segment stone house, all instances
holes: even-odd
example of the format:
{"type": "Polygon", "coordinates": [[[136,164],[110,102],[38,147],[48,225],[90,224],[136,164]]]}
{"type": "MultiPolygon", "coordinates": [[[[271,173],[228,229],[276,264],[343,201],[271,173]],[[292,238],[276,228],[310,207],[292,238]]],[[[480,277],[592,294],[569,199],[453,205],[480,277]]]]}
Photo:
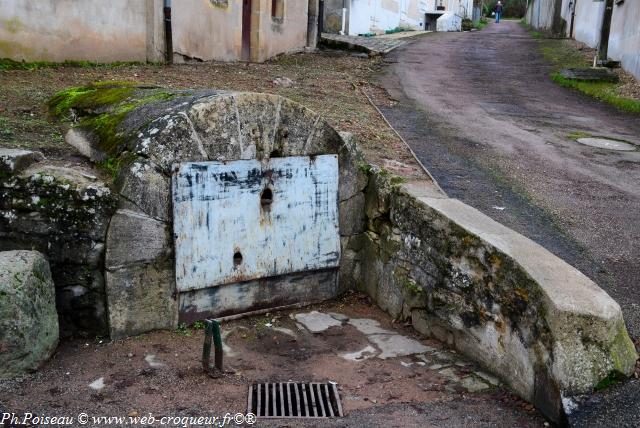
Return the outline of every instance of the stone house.
{"type": "Polygon", "coordinates": [[[0,0],[0,58],[8,58],[19,61],[79,61],[84,60],[97,62],[134,61],[164,61],[166,48],[164,10],[166,6],[171,6],[173,56],[176,62],[187,61],[228,61],[247,60],[260,62],[279,54],[303,50],[307,45],[315,46],[314,35],[317,31],[317,0],[181,0],[172,2],[168,0],[112,0],[107,2],[99,0],[44,0],[36,2],[27,2],[19,0],[0,0]]]}
{"type": "Polygon", "coordinates": [[[373,33],[382,34],[389,30],[400,28],[414,30],[428,30],[439,31],[460,30],[459,25],[441,25],[447,21],[459,22],[464,18],[471,17],[473,6],[473,0],[326,0],[324,12],[324,30],[328,32],[356,35],[373,33]],[[443,22],[437,24],[438,19],[443,22]]]}
{"type": "Polygon", "coordinates": [[[602,56],[621,62],[622,67],[640,79],[640,21],[640,2],[631,0],[603,0],[599,1],[585,0],[531,0],[525,18],[528,23],[537,29],[551,30],[556,33],[572,38],[593,48],[599,48],[602,56]],[[601,42],[606,39],[606,43],[601,42]]]}

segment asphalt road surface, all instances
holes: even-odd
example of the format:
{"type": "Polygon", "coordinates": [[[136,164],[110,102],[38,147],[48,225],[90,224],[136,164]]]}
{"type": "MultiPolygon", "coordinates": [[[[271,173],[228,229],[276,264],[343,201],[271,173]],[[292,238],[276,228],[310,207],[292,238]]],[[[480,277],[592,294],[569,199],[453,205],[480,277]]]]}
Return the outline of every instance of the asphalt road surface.
{"type": "MultiPolygon", "coordinates": [[[[620,111],[574,91],[557,86],[549,77],[550,67],[539,54],[538,43],[516,21],[503,21],[476,32],[431,34],[395,51],[384,59],[389,66],[380,82],[398,102],[394,107],[379,106],[392,124],[406,140],[446,192],[539,243],[589,276],[621,304],[631,337],[640,338],[640,118],[620,111]],[[577,132],[628,141],[638,146],[638,151],[622,152],[594,148],[578,144],[572,136],[577,132]]],[[[640,426],[640,384],[635,380],[597,395],[573,419],[581,426],[640,426]]]]}

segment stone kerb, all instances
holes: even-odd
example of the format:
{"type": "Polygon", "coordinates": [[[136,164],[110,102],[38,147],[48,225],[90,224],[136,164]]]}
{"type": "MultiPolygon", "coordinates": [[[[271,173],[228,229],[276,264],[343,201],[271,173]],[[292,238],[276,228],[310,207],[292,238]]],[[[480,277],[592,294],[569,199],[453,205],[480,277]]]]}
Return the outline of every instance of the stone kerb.
{"type": "Polygon", "coordinates": [[[421,195],[410,187],[392,183],[392,178],[374,172],[367,193],[367,230],[364,260],[370,268],[363,272],[364,287],[380,306],[396,318],[409,319],[418,331],[446,342],[478,361],[502,379],[522,397],[533,403],[548,417],[557,422],[564,419],[563,398],[591,392],[598,383],[612,374],[626,376],[632,374],[637,356],[634,346],[627,333],[619,305],[587,277],[540,246],[459,201],[442,196],[434,197],[421,195]]]}

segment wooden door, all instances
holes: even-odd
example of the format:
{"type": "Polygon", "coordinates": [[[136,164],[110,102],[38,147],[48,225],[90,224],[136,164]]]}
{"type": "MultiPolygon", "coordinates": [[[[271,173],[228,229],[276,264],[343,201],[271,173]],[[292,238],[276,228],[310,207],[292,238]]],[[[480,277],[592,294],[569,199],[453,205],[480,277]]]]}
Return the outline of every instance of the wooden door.
{"type": "Polygon", "coordinates": [[[251,26],[252,4],[252,0],[243,0],[242,17],[242,46],[241,59],[244,61],[249,61],[251,52],[251,26]]]}

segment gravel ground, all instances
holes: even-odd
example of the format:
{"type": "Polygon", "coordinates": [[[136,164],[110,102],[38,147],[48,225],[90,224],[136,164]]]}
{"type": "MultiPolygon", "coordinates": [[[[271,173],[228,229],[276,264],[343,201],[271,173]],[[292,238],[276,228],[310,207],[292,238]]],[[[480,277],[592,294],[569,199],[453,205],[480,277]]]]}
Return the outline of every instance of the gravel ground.
{"type": "MultiPolygon", "coordinates": [[[[182,329],[176,332],[157,332],[115,342],[91,341],[65,341],[39,372],[11,381],[0,382],[0,408],[18,414],[74,416],[85,413],[91,417],[139,417],[151,415],[155,417],[216,416],[246,412],[248,386],[258,382],[337,382],[345,417],[332,420],[260,420],[256,426],[398,427],[423,426],[456,427],[542,427],[545,421],[532,407],[501,387],[484,384],[482,391],[470,392],[465,380],[476,379],[479,369],[440,342],[419,337],[410,326],[395,323],[364,296],[353,294],[342,300],[298,310],[273,313],[222,323],[225,346],[225,375],[212,377],[204,373],[201,366],[202,330],[182,329]],[[341,354],[360,351],[367,346],[374,346],[363,332],[346,323],[314,334],[295,323],[291,315],[312,311],[343,314],[350,319],[375,320],[386,331],[414,341],[427,349],[423,354],[391,357],[386,359],[374,357],[357,360],[344,359],[341,354]]],[[[120,426],[111,422],[95,426],[120,426]]]]}
{"type": "Polygon", "coordinates": [[[286,55],[262,64],[226,63],[209,63],[171,66],[141,65],[45,68],[31,71],[23,70],[0,71],[0,146],[39,149],[49,158],[65,159],[76,154],[72,148],[65,144],[56,126],[48,121],[45,103],[54,93],[65,88],[103,80],[126,81],[155,84],[170,88],[212,88],[239,91],[251,91],[278,94],[299,102],[322,115],[337,129],[355,134],[359,144],[370,162],[381,165],[390,160],[398,161],[410,168],[399,168],[396,172],[409,178],[421,176],[414,159],[404,145],[389,128],[361,92],[361,87],[369,87],[373,74],[378,71],[381,60],[366,58],[350,53],[325,51],[317,54],[304,54],[286,55]],[[286,83],[275,83],[279,78],[286,83]]]}

